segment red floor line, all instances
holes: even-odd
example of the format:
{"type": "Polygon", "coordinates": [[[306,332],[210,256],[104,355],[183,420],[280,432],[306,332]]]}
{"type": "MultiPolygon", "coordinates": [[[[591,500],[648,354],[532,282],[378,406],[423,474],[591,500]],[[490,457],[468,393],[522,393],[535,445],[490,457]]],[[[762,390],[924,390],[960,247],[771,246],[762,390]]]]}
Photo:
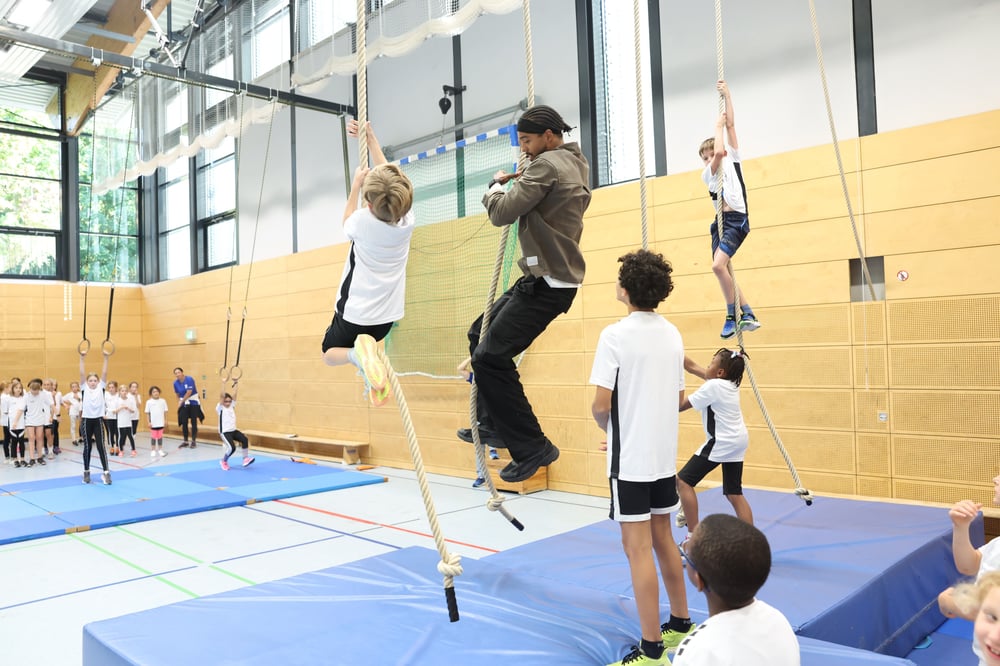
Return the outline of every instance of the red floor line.
{"type": "MultiPolygon", "coordinates": [[[[352,521],[385,528],[424,537],[433,538],[433,535],[388,524],[381,523],[343,514],[280,499],[274,501],[278,503],[352,521]]],[[[473,548],[492,553],[498,553],[498,550],[473,544],[450,539],[445,539],[446,542],[473,548]]]]}

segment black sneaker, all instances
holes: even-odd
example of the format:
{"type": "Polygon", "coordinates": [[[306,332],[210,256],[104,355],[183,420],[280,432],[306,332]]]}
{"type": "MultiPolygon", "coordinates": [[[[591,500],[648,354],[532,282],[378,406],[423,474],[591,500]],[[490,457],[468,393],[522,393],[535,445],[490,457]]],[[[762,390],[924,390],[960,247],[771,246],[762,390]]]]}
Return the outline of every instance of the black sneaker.
{"type": "Polygon", "coordinates": [[[530,478],[537,472],[539,467],[547,466],[559,459],[559,450],[547,438],[543,447],[532,455],[520,461],[513,461],[501,470],[499,474],[504,481],[511,483],[521,482],[530,478]]]}
{"type": "MultiPolygon", "coordinates": [[[[479,426],[479,433],[481,444],[495,448],[507,448],[506,444],[495,431],[483,426],[479,426]]],[[[471,428],[462,428],[457,431],[457,437],[461,440],[469,443],[473,443],[473,436],[471,428]]]]}
{"type": "Polygon", "coordinates": [[[178,448],[188,448],[190,445],[188,441],[184,441],[178,448]]]}
{"type": "Polygon", "coordinates": [[[91,474],[89,470],[85,470],[83,473],[83,477],[82,482],[85,484],[90,484],[91,482],[91,474]]]}
{"type": "Polygon", "coordinates": [[[197,445],[196,446],[196,442],[192,441],[190,444],[190,448],[193,449],[195,449],[197,445]]]}

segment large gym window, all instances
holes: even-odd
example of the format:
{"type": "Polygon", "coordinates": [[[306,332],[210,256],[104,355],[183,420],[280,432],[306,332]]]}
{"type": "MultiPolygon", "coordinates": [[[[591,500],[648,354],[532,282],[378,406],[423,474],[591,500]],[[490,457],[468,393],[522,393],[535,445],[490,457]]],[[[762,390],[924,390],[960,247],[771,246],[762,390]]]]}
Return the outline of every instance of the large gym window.
{"type": "MultiPolygon", "coordinates": [[[[630,4],[626,9],[621,3],[608,0],[593,0],[594,61],[597,144],[596,167],[600,186],[633,180],[639,178],[639,151],[636,107],[634,21],[630,4]]],[[[641,16],[641,44],[643,83],[645,171],[647,175],[655,175],[655,163],[652,100],[648,33],[647,2],[640,4],[641,16]]]]}
{"type": "Polygon", "coordinates": [[[0,110],[0,276],[54,278],[58,276],[63,219],[62,196],[62,177],[63,165],[60,134],[52,128],[53,120],[46,112],[46,105],[59,90],[56,85],[23,79],[17,83],[5,85],[4,106],[0,110]]]}

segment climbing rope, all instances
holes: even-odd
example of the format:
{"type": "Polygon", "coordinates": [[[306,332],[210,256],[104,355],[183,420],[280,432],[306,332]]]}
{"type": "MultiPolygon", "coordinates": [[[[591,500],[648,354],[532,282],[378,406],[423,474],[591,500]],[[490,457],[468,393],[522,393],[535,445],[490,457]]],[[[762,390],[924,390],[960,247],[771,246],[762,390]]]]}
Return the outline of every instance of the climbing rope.
{"type": "Polygon", "coordinates": [[[441,558],[437,568],[444,577],[444,587],[450,622],[459,621],[459,616],[454,586],[454,577],[463,574],[460,555],[449,553],[442,533],[428,483],[416,434],[401,385],[386,353],[380,346],[377,352],[385,368],[388,381],[391,385],[402,419],[407,441],[434,541],[441,558]]]}
{"type": "MultiPolygon", "coordinates": [[[[756,381],[749,358],[745,356],[745,366],[755,398],[774,441],[791,474],[795,486],[794,493],[805,501],[807,506],[812,504],[813,497],[809,491],[803,486],[796,469],[770,417],[756,381]]],[[[715,17],[717,68],[718,80],[724,80],[724,68],[721,0],[715,0],[715,17]]],[[[720,165],[717,175],[716,222],[720,239],[723,234],[723,179],[720,165]]],[[[733,301],[737,308],[740,303],[740,293],[736,278],[732,258],[726,266],[733,285],[733,301]]],[[[737,325],[737,337],[740,350],[744,349],[743,333],[737,325]]],[[[724,95],[720,95],[720,117],[726,110],[726,103],[724,95]]]]}
{"type": "Polygon", "coordinates": [[[648,219],[646,169],[645,158],[644,113],[641,39],[641,17],[640,0],[633,0],[635,63],[635,82],[636,98],[638,145],[639,179],[641,215],[642,249],[648,250],[648,219]]]}
{"type": "Polygon", "coordinates": [[[876,301],[877,299],[854,215],[838,140],[826,76],[822,46],[815,5],[813,0],[809,0],[810,16],[815,47],[829,125],[845,202],[862,269],[863,276],[868,288],[869,294],[872,301],[876,301]]]}
{"type": "MultiPolygon", "coordinates": [[[[235,357],[234,366],[228,367],[228,361],[230,330],[232,315],[232,306],[233,278],[235,266],[230,266],[229,297],[229,305],[227,306],[224,360],[219,372],[220,378],[224,385],[227,381],[238,382],[243,376],[243,371],[240,365],[242,346],[248,312],[247,306],[253,271],[256,245],[261,215],[262,203],[273,133],[273,123],[277,108],[277,102],[272,100],[270,117],[261,174],[261,180],[260,184],[248,265],[248,270],[244,292],[242,313],[235,357]]],[[[236,171],[237,182],[239,182],[241,160],[237,156],[236,171]]],[[[243,122],[243,115],[241,112],[240,136],[242,140],[243,122]]],[[[234,245],[235,247],[236,230],[234,226],[234,245]]]]}
{"type": "Polygon", "coordinates": [[[367,141],[367,123],[368,119],[367,106],[367,66],[366,23],[367,19],[366,8],[367,0],[357,0],[357,18],[355,36],[357,63],[357,107],[359,166],[367,167],[369,160],[369,155],[367,141]]]}
{"type": "MultiPolygon", "coordinates": [[[[498,492],[487,464],[486,448],[479,435],[478,420],[478,387],[473,376],[470,385],[470,398],[469,407],[470,425],[478,469],[485,472],[484,477],[489,494],[486,506],[491,511],[499,511],[518,531],[523,531],[524,525],[509,513],[503,506],[504,497],[498,492]]],[[[498,245],[492,278],[481,322],[479,341],[483,340],[488,330],[502,270],[510,232],[510,225],[505,225],[502,229],[498,245]]],[[[523,27],[525,43],[525,53],[527,88],[527,108],[535,105],[531,19],[530,14],[530,0],[523,0],[523,27]]],[[[529,161],[523,152],[519,155],[518,172],[522,171],[529,161]]]]}

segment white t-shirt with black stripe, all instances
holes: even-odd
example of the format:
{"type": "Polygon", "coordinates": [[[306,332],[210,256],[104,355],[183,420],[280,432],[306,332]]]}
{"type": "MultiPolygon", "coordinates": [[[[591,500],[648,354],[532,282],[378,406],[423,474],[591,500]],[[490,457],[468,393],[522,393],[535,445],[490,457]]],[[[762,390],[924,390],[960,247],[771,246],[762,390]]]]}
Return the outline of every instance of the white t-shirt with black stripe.
{"type": "Polygon", "coordinates": [[[366,326],[393,323],[404,316],[406,266],[415,220],[412,210],[406,213],[396,225],[389,224],[377,218],[365,207],[354,212],[344,223],[344,235],[353,242],[345,264],[337,295],[336,312],[347,322],[366,326]]]}
{"type": "Polygon", "coordinates": [[[748,434],[740,407],[739,388],[728,379],[714,378],[708,380],[688,398],[693,408],[701,412],[706,435],[706,440],[696,453],[714,462],[738,462],[743,460],[749,443],[748,434]]]}
{"type": "Polygon", "coordinates": [[[713,200],[718,190],[718,174],[721,170],[723,177],[723,196],[725,203],[733,210],[747,215],[746,191],[738,149],[727,147],[727,153],[723,158],[715,174],[711,174],[711,164],[706,165],[702,174],[702,179],[708,187],[713,200]]]}
{"type": "Polygon", "coordinates": [[[608,425],[607,470],[609,478],[617,478],[624,481],[649,482],[675,475],[678,440],[678,410],[679,394],[684,388],[684,351],[682,338],[677,328],[657,313],[639,311],[603,329],[598,343],[590,383],[612,391],[612,407],[608,425]]]}

